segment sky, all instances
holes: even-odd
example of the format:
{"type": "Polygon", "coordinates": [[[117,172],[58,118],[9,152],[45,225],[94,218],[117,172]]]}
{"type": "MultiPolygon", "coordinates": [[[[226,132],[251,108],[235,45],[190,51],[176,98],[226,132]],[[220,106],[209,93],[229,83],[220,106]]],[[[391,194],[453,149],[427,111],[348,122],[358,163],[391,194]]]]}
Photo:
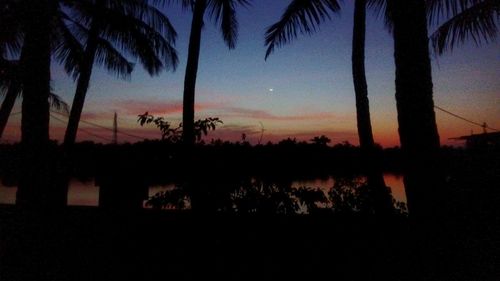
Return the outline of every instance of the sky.
{"type": "MultiPolygon", "coordinates": [[[[208,18],[203,32],[196,95],[196,118],[219,117],[225,123],[209,135],[207,139],[218,138],[233,141],[240,140],[243,132],[251,143],[256,143],[262,135],[263,142],[280,140],[288,137],[306,141],[315,136],[326,135],[335,143],[346,141],[358,145],[354,93],[351,70],[351,49],[353,8],[352,1],[344,1],[341,14],[322,24],[320,30],[312,36],[305,35],[276,51],[265,61],[264,35],[266,28],[279,19],[290,0],[254,0],[252,6],[237,9],[240,26],[237,48],[231,51],[225,46],[220,33],[208,18]]],[[[176,46],[180,61],[176,72],[166,72],[151,78],[138,63],[130,80],[124,81],[95,67],[82,116],[83,120],[112,128],[114,111],[118,114],[118,131],[154,139],[160,138],[160,131],[153,127],[139,127],[136,116],[146,112],[163,117],[177,125],[181,121],[183,84],[191,19],[191,13],[174,6],[164,9],[179,34],[176,46]]],[[[486,122],[492,128],[500,129],[500,43],[496,42],[482,47],[466,44],[441,57],[432,57],[435,104],[456,114],[480,123],[486,122]]],[[[366,70],[373,128],[375,141],[386,147],[399,146],[394,80],[395,76],[392,38],[384,28],[382,20],[370,13],[367,22],[366,55],[366,70]]],[[[442,144],[457,145],[462,144],[449,138],[481,132],[483,129],[436,110],[437,122],[442,144]]],[[[60,66],[54,64],[52,68],[52,89],[67,102],[72,103],[75,85],[60,66]]],[[[82,123],[77,140],[110,141],[112,134],[110,130],[101,129],[82,123]]],[[[20,114],[11,117],[5,133],[6,141],[13,142],[20,138],[20,114]]],[[[51,138],[61,140],[65,129],[64,122],[51,118],[51,138]]],[[[138,139],[119,133],[119,142],[132,142],[138,139]]],[[[13,112],[21,111],[19,100],[13,112]]]]}

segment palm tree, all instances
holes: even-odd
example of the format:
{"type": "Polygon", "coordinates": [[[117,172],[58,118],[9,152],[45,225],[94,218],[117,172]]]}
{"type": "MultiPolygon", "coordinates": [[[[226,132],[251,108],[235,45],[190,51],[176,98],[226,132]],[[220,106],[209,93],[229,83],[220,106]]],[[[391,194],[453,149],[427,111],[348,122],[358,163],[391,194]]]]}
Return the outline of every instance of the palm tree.
{"type": "MultiPolygon", "coordinates": [[[[379,210],[387,208],[382,206],[391,206],[390,197],[382,194],[387,193],[382,172],[376,156],[376,149],[372,131],[370,116],[368,94],[365,69],[365,45],[366,11],[369,0],[355,0],[353,36],[352,47],[352,70],[356,101],[357,124],[360,146],[369,160],[368,167],[368,185],[381,192],[375,192],[374,196],[379,196],[381,205],[379,210]]],[[[280,47],[295,38],[299,33],[304,34],[311,34],[317,30],[317,26],[327,19],[330,19],[330,13],[340,13],[340,7],[339,2],[335,0],[295,0],[290,3],[285,12],[279,21],[268,28],[266,35],[266,44],[268,47],[266,54],[266,60],[276,47],[280,47]]]]}
{"type": "Polygon", "coordinates": [[[410,212],[417,217],[427,217],[437,213],[442,196],[439,196],[443,188],[444,182],[439,167],[439,154],[440,142],[435,117],[433,97],[433,87],[431,69],[425,0],[407,0],[403,1],[388,1],[388,10],[393,24],[392,28],[394,40],[394,52],[396,71],[396,96],[400,141],[405,161],[405,188],[410,212]]]}
{"type": "Polygon", "coordinates": [[[164,69],[176,68],[178,61],[177,54],[173,46],[177,34],[166,16],[145,0],[112,0],[104,1],[86,0],[73,3],[71,7],[73,12],[72,17],[64,19],[71,24],[75,33],[85,37],[85,48],[81,62],[75,65],[67,65],[68,70],[77,77],[77,86],[64,141],[64,145],[72,145],[75,141],[79,123],[94,64],[103,66],[110,72],[124,78],[129,77],[133,68],[133,64],[127,60],[123,52],[138,58],[147,72],[151,75],[157,75],[164,69]],[[119,46],[118,50],[113,43],[119,46]]]}
{"type": "Polygon", "coordinates": [[[5,97],[0,108],[0,139],[1,139],[9,117],[14,106],[16,99],[19,94],[21,90],[20,84],[19,77],[17,70],[19,67],[19,61],[10,61],[0,57],[0,77],[1,91],[5,93],[5,97]]]}
{"type": "Polygon", "coordinates": [[[447,50],[452,51],[454,47],[458,46],[466,41],[472,40],[478,46],[492,41],[496,38],[499,29],[498,25],[500,17],[500,2],[497,0],[457,0],[453,1],[449,0],[427,0],[427,7],[430,24],[439,24],[441,18],[447,18],[431,35],[431,42],[434,49],[437,54],[441,55],[447,50]]]}
{"type": "MultiPolygon", "coordinates": [[[[0,93],[4,93],[5,97],[0,107],[0,139],[1,139],[8,120],[18,96],[22,95],[22,85],[19,80],[21,76],[19,72],[19,60],[12,61],[0,58],[0,93]]],[[[49,103],[52,108],[67,113],[69,112],[69,107],[64,100],[54,93],[49,93],[49,103]]]]}
{"type": "Polygon", "coordinates": [[[20,11],[20,4],[18,1],[8,0],[0,6],[0,88],[5,94],[5,98],[0,109],[0,140],[1,138],[16,99],[21,90],[20,61],[13,59],[8,59],[14,57],[18,57],[21,51],[23,38],[22,37],[22,28],[17,17],[20,11]]]}
{"type": "Polygon", "coordinates": [[[17,194],[16,203],[21,206],[32,207],[47,207],[51,205],[52,186],[50,185],[52,173],[48,160],[50,156],[49,129],[49,108],[48,99],[50,91],[50,79],[51,43],[50,39],[51,21],[57,13],[58,3],[50,0],[42,0],[40,1],[23,1],[25,16],[22,20],[26,23],[24,27],[25,35],[23,46],[22,76],[23,93],[21,130],[22,134],[21,141],[23,154],[22,171],[23,175],[20,179],[17,194]]]}
{"type": "MultiPolygon", "coordinates": [[[[331,18],[330,13],[340,13],[340,6],[337,0],[324,0],[320,1],[310,0],[294,0],[290,4],[281,18],[280,21],[269,27],[266,33],[266,44],[268,47],[266,54],[266,60],[276,47],[280,47],[297,37],[298,33],[310,34],[316,31],[319,24],[326,19],[331,18]]],[[[374,146],[374,142],[370,117],[368,96],[365,69],[365,50],[366,8],[366,0],[355,0],[352,52],[352,69],[356,100],[357,118],[358,134],[360,143],[360,147],[367,151],[371,150],[374,146]]]]}
{"type": "Polygon", "coordinates": [[[46,207],[54,205],[57,196],[57,190],[53,184],[55,159],[54,148],[49,139],[49,109],[51,56],[54,55],[60,61],[76,61],[77,53],[81,52],[80,46],[71,35],[60,19],[64,12],[61,4],[70,0],[43,0],[39,1],[17,0],[4,0],[0,6],[0,22],[1,34],[6,36],[0,36],[0,46],[7,46],[2,50],[7,50],[8,57],[14,57],[20,53],[20,59],[17,80],[22,87],[23,95],[21,129],[22,134],[21,143],[22,158],[21,167],[22,176],[19,180],[19,186],[16,200],[19,205],[29,207],[46,207]]]}
{"type": "Polygon", "coordinates": [[[220,24],[220,29],[224,40],[229,49],[235,48],[237,39],[238,29],[238,22],[236,16],[236,9],[237,5],[248,6],[249,0],[181,0],[183,7],[191,7],[193,15],[189,43],[188,56],[185,75],[183,102],[183,142],[189,146],[195,143],[195,128],[194,124],[195,104],[195,93],[199,59],[200,51],[202,30],[204,23],[204,18],[207,13],[214,20],[216,24],[220,24]]]}

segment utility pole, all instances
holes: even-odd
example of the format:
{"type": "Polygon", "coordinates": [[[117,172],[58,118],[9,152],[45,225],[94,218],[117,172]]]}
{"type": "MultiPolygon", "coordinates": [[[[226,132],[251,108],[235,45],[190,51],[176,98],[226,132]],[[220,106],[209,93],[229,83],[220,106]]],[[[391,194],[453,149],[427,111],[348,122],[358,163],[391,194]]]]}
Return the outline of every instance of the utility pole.
{"type": "Polygon", "coordinates": [[[112,142],[113,144],[117,144],[118,142],[118,129],[117,118],[117,114],[115,111],[114,115],[113,128],[113,135],[112,142]]]}
{"type": "Polygon", "coordinates": [[[258,145],[260,145],[262,141],[265,129],[263,123],[259,121],[259,122],[261,126],[261,133],[260,138],[258,142],[258,145]]]}

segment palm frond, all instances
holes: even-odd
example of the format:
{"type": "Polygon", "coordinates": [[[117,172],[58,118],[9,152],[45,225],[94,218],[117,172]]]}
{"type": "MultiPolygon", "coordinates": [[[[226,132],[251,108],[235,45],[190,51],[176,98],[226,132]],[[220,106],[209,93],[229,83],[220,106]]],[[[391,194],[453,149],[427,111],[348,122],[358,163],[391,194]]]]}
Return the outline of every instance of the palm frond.
{"type": "Polygon", "coordinates": [[[385,26],[389,31],[390,32],[392,32],[393,26],[393,11],[394,13],[393,2],[394,0],[367,0],[367,7],[374,12],[377,18],[383,18],[385,26]]]}
{"type": "MultiPolygon", "coordinates": [[[[102,11],[94,11],[93,16],[105,15],[111,13],[118,13],[141,20],[145,23],[164,36],[167,40],[173,44],[175,44],[177,33],[167,16],[154,5],[153,5],[147,0],[109,0],[110,4],[102,11]]],[[[155,2],[176,2],[174,1],[152,1],[155,2]]],[[[176,1],[180,3],[184,1],[176,1]]]]}
{"type": "Polygon", "coordinates": [[[426,4],[429,23],[434,24],[438,23],[440,21],[444,18],[454,17],[469,7],[477,4],[485,0],[426,0],[426,4]]]}
{"type": "Polygon", "coordinates": [[[11,58],[15,58],[19,56],[22,48],[24,38],[24,34],[22,26],[23,9],[23,5],[18,1],[8,0],[2,0],[2,4],[0,4],[0,56],[5,56],[11,58]]]}
{"type": "Polygon", "coordinates": [[[331,18],[330,13],[338,13],[340,10],[340,6],[338,0],[293,0],[287,8],[279,21],[268,28],[266,32],[265,44],[268,48],[267,49],[265,58],[267,59],[276,47],[281,47],[296,38],[297,38],[298,34],[304,34],[309,35],[317,31],[319,24],[326,20],[331,18]]]}
{"type": "Polygon", "coordinates": [[[82,43],[77,38],[83,39],[86,38],[86,29],[84,33],[83,27],[71,20],[65,13],[61,12],[60,16],[57,23],[54,28],[53,33],[53,51],[55,59],[64,66],[65,72],[76,81],[80,71],[80,65],[83,59],[84,52],[82,43]]]}
{"type": "Polygon", "coordinates": [[[246,6],[250,5],[249,1],[245,0],[211,0],[208,4],[210,17],[214,20],[216,24],[220,24],[220,29],[223,36],[225,42],[230,49],[234,49],[235,48],[238,35],[238,23],[236,15],[236,5],[246,6]]]}
{"type": "Polygon", "coordinates": [[[99,66],[104,66],[110,73],[115,74],[119,77],[125,79],[129,79],[133,69],[134,65],[125,58],[119,51],[115,49],[113,45],[108,41],[100,38],[98,41],[98,45],[95,57],[95,64],[99,66]]]}
{"type": "Polygon", "coordinates": [[[51,92],[50,94],[49,92],[49,102],[50,106],[58,111],[62,112],[66,114],[69,114],[69,105],[59,96],[51,92]]]}
{"type": "Polygon", "coordinates": [[[92,23],[96,23],[100,31],[100,40],[107,40],[112,43],[106,45],[116,51],[107,53],[114,56],[107,61],[101,56],[100,64],[107,67],[108,71],[117,70],[117,76],[128,77],[126,67],[116,67],[113,62],[118,62],[119,57],[123,58],[130,56],[138,59],[147,71],[152,75],[157,75],[163,70],[176,69],[178,62],[178,57],[174,46],[177,34],[169,19],[158,9],[149,3],[154,2],[167,4],[174,1],[127,0],[108,0],[100,2],[93,0],[80,0],[73,4],[75,27],[73,33],[77,32],[86,33],[92,23]],[[118,51],[123,53],[118,56],[118,51]]]}
{"type": "Polygon", "coordinates": [[[188,8],[192,8],[195,2],[195,0],[152,0],[152,4],[155,5],[166,6],[164,5],[180,4],[183,8],[187,9],[188,8]]]}
{"type": "Polygon", "coordinates": [[[440,55],[448,50],[452,51],[454,47],[460,45],[469,40],[471,40],[478,46],[495,40],[499,30],[498,26],[500,13],[500,2],[497,0],[486,0],[465,9],[442,24],[430,37],[435,52],[440,55]]]}
{"type": "Polygon", "coordinates": [[[146,70],[152,75],[156,75],[164,69],[175,69],[178,63],[178,57],[175,49],[170,42],[165,39],[162,35],[149,25],[138,19],[117,14],[110,14],[102,32],[100,37],[115,43],[118,49],[126,52],[134,57],[138,58],[146,70]]]}

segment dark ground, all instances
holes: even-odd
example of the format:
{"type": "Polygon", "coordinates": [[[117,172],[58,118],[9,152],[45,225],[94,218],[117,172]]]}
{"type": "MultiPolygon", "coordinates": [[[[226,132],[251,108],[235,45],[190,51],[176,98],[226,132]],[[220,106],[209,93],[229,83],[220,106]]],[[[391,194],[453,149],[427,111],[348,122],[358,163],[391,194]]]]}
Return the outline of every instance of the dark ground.
{"type": "Polygon", "coordinates": [[[500,280],[500,235],[498,217],[486,215],[479,219],[470,220],[466,217],[445,222],[418,224],[402,217],[382,220],[372,217],[350,216],[235,216],[226,215],[196,216],[187,212],[179,213],[145,210],[132,213],[115,213],[94,208],[69,208],[61,212],[40,214],[18,210],[11,206],[1,206],[0,211],[0,280],[232,280],[444,280],[500,280]]]}
{"type": "MultiPolygon", "coordinates": [[[[454,150],[448,153],[445,168],[447,178],[446,195],[442,202],[444,212],[440,219],[417,222],[401,216],[383,219],[353,214],[343,216],[330,214],[280,216],[276,215],[246,215],[214,214],[205,216],[187,211],[180,212],[147,210],[113,212],[97,208],[70,207],[56,212],[31,212],[12,206],[0,206],[0,281],[35,280],[226,280],[438,280],[482,281],[500,280],[500,151],[471,152],[454,150]]],[[[0,161],[3,173],[8,173],[16,167],[0,161]]],[[[292,167],[295,163],[310,164],[309,160],[294,162],[288,159],[292,167]]],[[[347,156],[330,159],[352,159],[350,151],[347,156]]],[[[296,156],[285,148],[282,154],[296,156]]],[[[310,155],[309,148],[305,148],[303,155],[310,155]]],[[[258,161],[270,166],[277,163],[258,161]]],[[[164,173],[171,170],[159,165],[164,173]]],[[[219,156],[221,162],[225,164],[227,159],[219,156]]],[[[226,162],[235,167],[241,167],[230,161],[226,162]]],[[[291,175],[296,170],[284,170],[291,175]]],[[[346,164],[339,160],[330,163],[346,164]]],[[[241,156],[238,152],[227,155],[241,156]]],[[[219,151],[214,148],[209,154],[219,151]]],[[[248,161],[249,168],[253,161],[248,161]]]]}

